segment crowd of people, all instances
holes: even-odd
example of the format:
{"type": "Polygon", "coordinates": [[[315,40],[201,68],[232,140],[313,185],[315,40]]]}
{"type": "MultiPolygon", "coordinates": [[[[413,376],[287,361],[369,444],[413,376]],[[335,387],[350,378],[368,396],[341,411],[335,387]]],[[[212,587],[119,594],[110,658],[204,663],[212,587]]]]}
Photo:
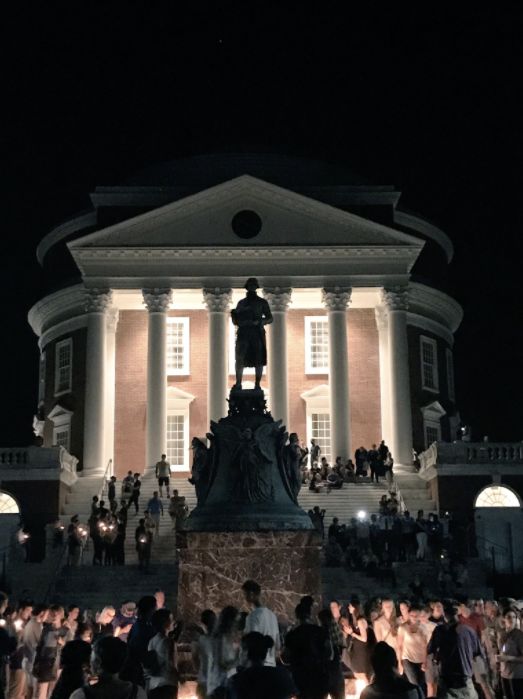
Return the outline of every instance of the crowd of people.
{"type": "Polygon", "coordinates": [[[228,605],[220,611],[202,610],[200,624],[186,625],[165,607],[165,596],[161,589],[134,602],[125,600],[118,610],[108,605],[96,615],[75,603],[68,606],[37,604],[24,598],[10,607],[7,595],[0,593],[0,697],[15,699],[174,699],[190,673],[196,679],[198,699],[345,699],[345,678],[352,678],[362,699],[423,699],[428,696],[449,699],[521,699],[523,695],[523,636],[521,610],[515,600],[425,599],[413,596],[398,602],[389,597],[369,599],[366,604],[353,595],[346,604],[334,599],[320,610],[311,596],[302,597],[296,608],[294,624],[283,624],[263,602],[261,585],[249,579],[242,585],[246,611],[228,605]],[[179,662],[178,648],[190,648],[193,669],[188,675],[179,662]]]}
{"type": "Polygon", "coordinates": [[[328,492],[332,489],[341,489],[344,483],[356,483],[361,482],[370,477],[370,481],[378,483],[380,478],[384,478],[390,486],[392,486],[394,459],[383,439],[378,446],[374,444],[368,449],[362,446],[355,450],[354,460],[350,458],[344,461],[340,456],[336,457],[335,463],[331,466],[325,456],[321,456],[321,448],[316,439],[312,439],[310,449],[301,448],[302,457],[301,464],[302,484],[307,485],[311,491],[320,492],[324,489],[328,492]]]}
{"type": "MultiPolygon", "coordinates": [[[[425,561],[434,563],[437,570],[437,580],[431,580],[433,589],[436,582],[439,594],[450,594],[464,587],[468,577],[463,535],[459,524],[455,524],[448,514],[425,513],[420,509],[415,518],[407,511],[400,512],[396,494],[392,492],[382,496],[378,504],[376,513],[371,514],[361,511],[347,523],[341,523],[336,516],[329,525],[325,526],[325,510],[317,506],[308,511],[312,522],[324,541],[324,562],[327,567],[343,567],[355,571],[364,571],[373,578],[390,580],[395,585],[395,563],[425,561]]],[[[417,587],[422,584],[414,574],[411,584],[417,587]]]]}
{"type": "Polygon", "coordinates": [[[67,526],[60,520],[56,520],[54,532],[54,546],[67,545],[67,565],[76,566],[86,562],[87,552],[92,549],[91,561],[93,565],[125,565],[125,544],[129,519],[133,517],[137,518],[134,528],[134,540],[140,568],[148,571],[154,541],[159,535],[161,518],[166,510],[171,518],[173,530],[178,529],[189,512],[184,498],[175,488],[170,496],[170,478],[164,474],[171,467],[163,454],[162,459],[156,465],[156,473],[158,480],[158,489],[147,502],[143,511],[140,511],[141,483],[140,474],[129,471],[119,485],[115,476],[111,476],[106,485],[107,500],[101,499],[96,495],[92,496],[90,517],[86,523],[82,523],[78,515],[74,515],[67,526]],[[164,486],[168,502],[165,508],[162,500],[164,486]]]}

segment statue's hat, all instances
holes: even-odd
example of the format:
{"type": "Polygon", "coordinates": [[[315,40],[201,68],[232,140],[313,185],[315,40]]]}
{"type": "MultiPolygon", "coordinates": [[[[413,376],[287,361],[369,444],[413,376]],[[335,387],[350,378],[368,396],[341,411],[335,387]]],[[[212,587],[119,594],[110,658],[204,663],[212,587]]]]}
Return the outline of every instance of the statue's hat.
{"type": "Polygon", "coordinates": [[[256,278],[248,278],[244,286],[245,290],[246,289],[251,285],[256,285],[256,289],[260,288],[258,281],[256,278]]]}

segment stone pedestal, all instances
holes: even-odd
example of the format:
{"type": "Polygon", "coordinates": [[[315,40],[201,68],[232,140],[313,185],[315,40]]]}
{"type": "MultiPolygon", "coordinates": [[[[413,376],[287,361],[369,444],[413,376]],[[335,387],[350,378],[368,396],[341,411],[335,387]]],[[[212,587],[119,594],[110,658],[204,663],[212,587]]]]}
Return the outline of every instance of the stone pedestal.
{"type": "Polygon", "coordinates": [[[319,602],[321,593],[320,560],[321,541],[316,531],[303,531],[209,532],[183,531],[178,534],[179,558],[179,576],[177,614],[187,621],[198,621],[201,613],[206,607],[218,612],[228,604],[244,609],[245,605],[241,586],[248,579],[256,580],[261,586],[264,604],[274,611],[281,623],[292,623],[294,619],[294,609],[302,596],[310,594],[319,602]]]}

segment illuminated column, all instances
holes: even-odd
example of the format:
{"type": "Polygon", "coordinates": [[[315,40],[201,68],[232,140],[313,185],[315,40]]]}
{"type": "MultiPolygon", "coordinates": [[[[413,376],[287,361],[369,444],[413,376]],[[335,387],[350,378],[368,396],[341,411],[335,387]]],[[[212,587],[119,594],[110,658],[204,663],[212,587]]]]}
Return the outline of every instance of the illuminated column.
{"type": "Polygon", "coordinates": [[[268,302],[273,316],[273,322],[268,328],[269,352],[269,362],[268,366],[271,414],[275,420],[281,419],[284,426],[290,429],[288,418],[288,381],[287,358],[287,337],[286,314],[291,298],[292,288],[263,288],[264,296],[268,302]]]}
{"type": "Polygon", "coordinates": [[[167,314],[172,298],[172,291],[166,288],[142,289],[144,301],[148,311],[148,342],[147,365],[147,404],[146,427],[146,461],[145,468],[149,470],[160,458],[161,454],[166,452],[167,391],[167,349],[166,345],[167,321],[167,314]]]}
{"type": "Polygon", "coordinates": [[[203,292],[204,300],[208,310],[208,424],[211,420],[216,421],[223,417],[227,414],[227,355],[229,310],[232,298],[232,292],[230,288],[204,288],[203,292]]]}
{"type": "Polygon", "coordinates": [[[105,463],[112,459],[114,468],[114,432],[115,410],[115,395],[116,355],[115,338],[119,315],[119,310],[115,307],[110,307],[107,313],[106,342],[106,384],[105,407],[105,463]]]}
{"type": "Polygon", "coordinates": [[[390,449],[396,463],[405,466],[412,466],[412,425],[407,328],[408,293],[406,287],[384,288],[382,292],[383,303],[387,310],[388,322],[388,327],[390,394],[390,449]]]}
{"type": "Polygon", "coordinates": [[[388,334],[388,323],[387,310],[382,306],[375,307],[375,315],[378,332],[379,344],[380,387],[381,425],[381,438],[385,440],[386,444],[390,446],[391,434],[390,383],[389,339],[388,334]]]}
{"type": "Polygon", "coordinates": [[[344,459],[349,458],[351,453],[349,389],[347,335],[347,311],[352,291],[350,287],[329,287],[322,290],[322,298],[328,312],[329,350],[329,384],[330,406],[331,446],[332,459],[340,456],[344,459]]]}
{"type": "Polygon", "coordinates": [[[105,428],[106,424],[105,413],[106,377],[106,312],[112,301],[112,292],[108,289],[86,289],[86,301],[85,308],[88,315],[87,323],[86,364],[86,375],[84,429],[83,475],[103,474],[107,465],[105,461],[105,428]]]}

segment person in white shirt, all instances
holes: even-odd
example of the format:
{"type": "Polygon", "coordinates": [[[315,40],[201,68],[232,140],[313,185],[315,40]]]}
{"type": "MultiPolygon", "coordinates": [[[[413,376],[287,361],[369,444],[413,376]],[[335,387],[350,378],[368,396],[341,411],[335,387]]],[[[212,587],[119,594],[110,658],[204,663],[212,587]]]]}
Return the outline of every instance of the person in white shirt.
{"type": "Polygon", "coordinates": [[[425,684],[425,669],[427,654],[427,647],[429,639],[429,632],[427,628],[422,626],[420,620],[420,608],[412,604],[408,613],[409,619],[399,627],[398,633],[397,650],[397,655],[400,673],[404,672],[409,681],[424,688],[425,684]]]}
{"type": "Polygon", "coordinates": [[[211,609],[205,609],[201,615],[200,620],[204,630],[197,639],[191,645],[191,650],[193,662],[197,670],[197,695],[199,698],[207,696],[207,680],[209,664],[212,656],[212,635],[217,619],[216,615],[211,609]]]}
{"type": "Polygon", "coordinates": [[[278,622],[275,614],[269,609],[261,604],[261,588],[259,584],[252,580],[248,580],[243,583],[242,589],[247,603],[252,606],[252,610],[246,618],[244,633],[245,634],[255,631],[273,638],[274,646],[267,653],[264,664],[270,666],[276,666],[276,658],[281,648],[281,642],[278,622]]]}
{"type": "Polygon", "coordinates": [[[155,611],[151,619],[151,623],[157,634],[149,641],[148,652],[155,654],[156,666],[152,672],[148,673],[147,686],[149,699],[157,697],[163,699],[176,699],[179,677],[175,662],[175,640],[172,632],[174,628],[174,619],[170,610],[163,608],[155,611]]]}

